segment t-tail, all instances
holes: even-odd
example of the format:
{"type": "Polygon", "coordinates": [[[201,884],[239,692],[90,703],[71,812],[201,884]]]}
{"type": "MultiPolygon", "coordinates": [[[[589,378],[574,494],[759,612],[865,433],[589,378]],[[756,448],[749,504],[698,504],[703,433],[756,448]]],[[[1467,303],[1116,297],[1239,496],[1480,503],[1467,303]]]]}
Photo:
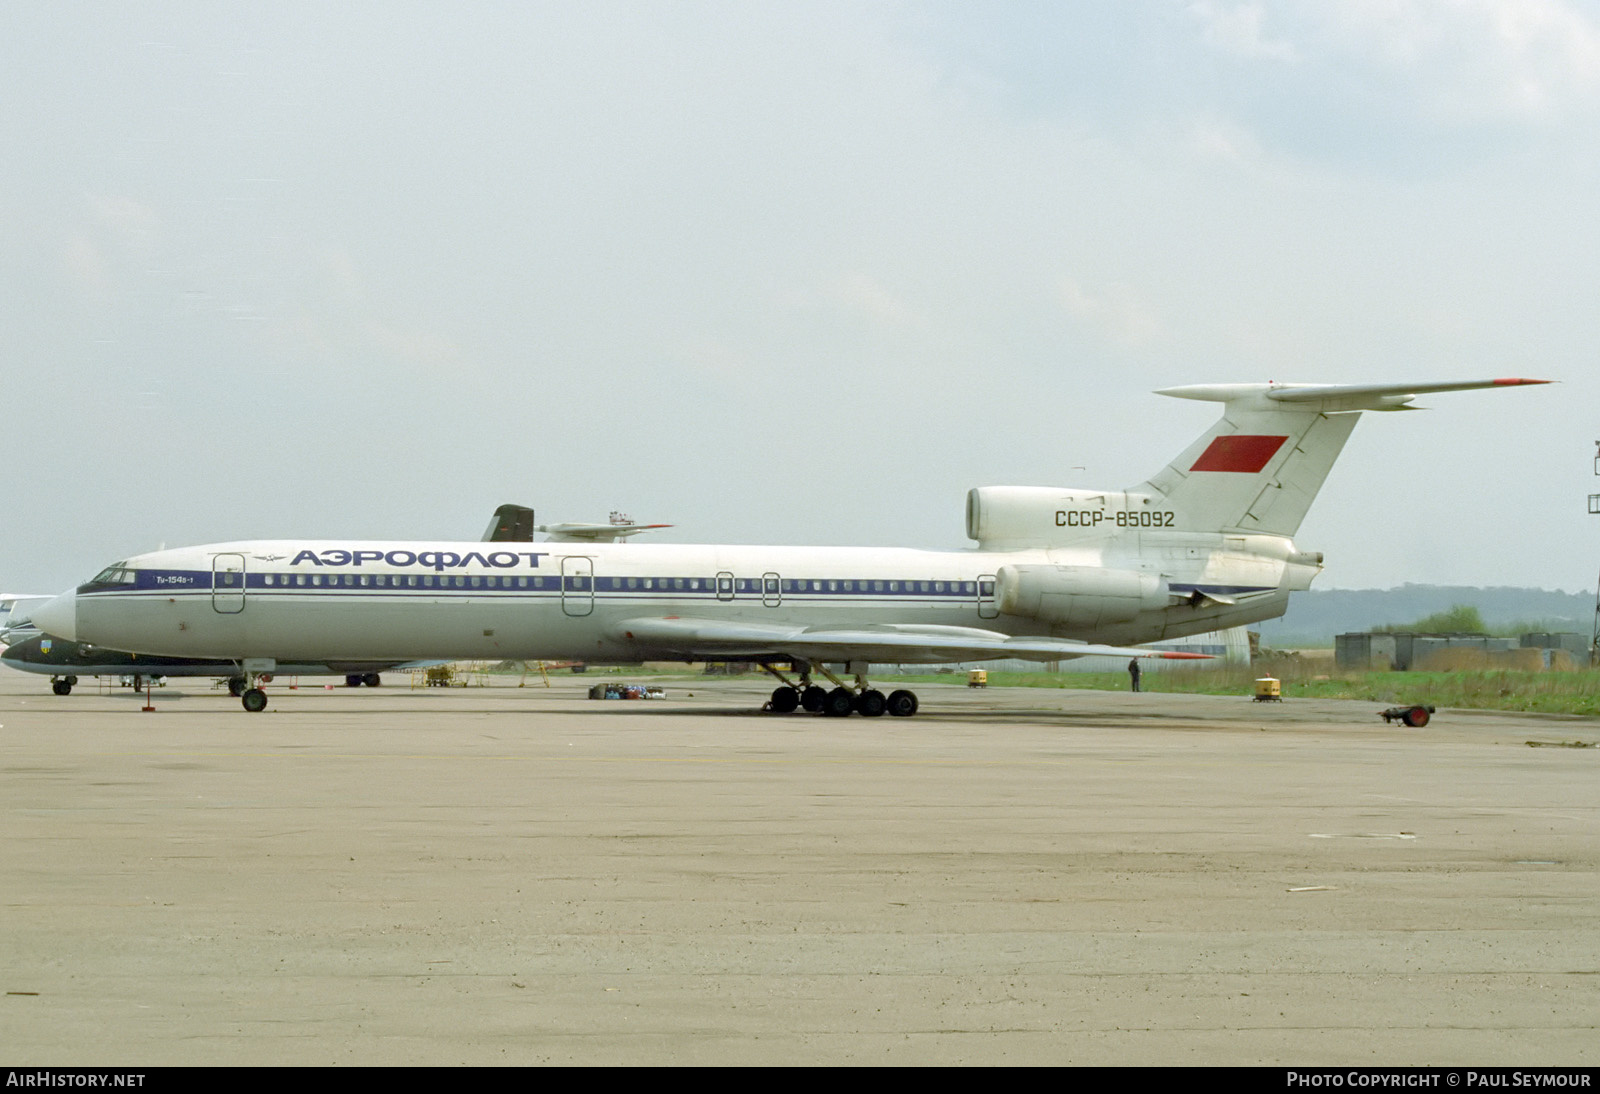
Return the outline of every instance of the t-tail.
{"type": "Polygon", "coordinates": [[[1160,472],[1128,494],[1143,495],[1174,515],[1170,526],[1181,530],[1239,532],[1294,536],[1362,412],[1419,409],[1409,405],[1416,396],[1429,393],[1542,384],[1543,380],[1506,378],[1480,381],[1361,385],[1261,384],[1196,385],[1161,389],[1158,394],[1225,404],[1222,418],[1160,472]]]}
{"type": "Polygon", "coordinates": [[[968,492],[967,534],[987,550],[1069,547],[1102,543],[1126,531],[1246,534],[1293,538],[1363,410],[1409,410],[1413,399],[1425,393],[1543,384],[1550,381],[1509,378],[1496,380],[1367,385],[1253,384],[1198,385],[1162,389],[1158,394],[1225,404],[1221,419],[1154,477],[1126,491],[1057,487],[1007,486],[980,487],[968,492]]]}

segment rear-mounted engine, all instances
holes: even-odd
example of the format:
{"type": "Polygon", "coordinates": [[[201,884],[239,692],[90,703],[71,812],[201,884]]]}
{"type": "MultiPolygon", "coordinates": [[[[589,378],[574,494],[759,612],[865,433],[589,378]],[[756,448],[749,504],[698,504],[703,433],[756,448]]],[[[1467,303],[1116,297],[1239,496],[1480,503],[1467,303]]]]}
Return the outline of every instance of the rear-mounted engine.
{"type": "Polygon", "coordinates": [[[1168,604],[1167,584],[1156,575],[1131,571],[1069,566],[1001,566],[997,572],[997,596],[1000,612],[1070,627],[1092,627],[1131,621],[1143,611],[1163,610],[1168,604]]]}

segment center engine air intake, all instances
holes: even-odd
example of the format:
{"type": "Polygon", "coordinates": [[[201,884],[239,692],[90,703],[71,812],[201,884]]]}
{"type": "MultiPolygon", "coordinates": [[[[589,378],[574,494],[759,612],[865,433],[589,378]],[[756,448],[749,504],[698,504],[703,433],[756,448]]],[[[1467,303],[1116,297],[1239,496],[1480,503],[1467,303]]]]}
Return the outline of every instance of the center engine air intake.
{"type": "Polygon", "coordinates": [[[1058,625],[1087,628],[1131,621],[1143,611],[1159,611],[1167,606],[1168,596],[1164,581],[1156,575],[1124,570],[1107,570],[1088,566],[1001,566],[997,573],[998,610],[1006,614],[1031,618],[1058,625]]]}

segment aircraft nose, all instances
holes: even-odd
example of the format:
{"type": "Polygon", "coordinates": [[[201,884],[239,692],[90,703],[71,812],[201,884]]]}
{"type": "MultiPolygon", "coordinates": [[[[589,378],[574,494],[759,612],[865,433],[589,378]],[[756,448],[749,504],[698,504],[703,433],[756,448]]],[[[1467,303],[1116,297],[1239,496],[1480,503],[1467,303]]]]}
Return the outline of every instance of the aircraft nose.
{"type": "Polygon", "coordinates": [[[66,640],[76,640],[77,609],[75,592],[67,592],[53,598],[31,611],[31,619],[42,633],[66,640]]]}

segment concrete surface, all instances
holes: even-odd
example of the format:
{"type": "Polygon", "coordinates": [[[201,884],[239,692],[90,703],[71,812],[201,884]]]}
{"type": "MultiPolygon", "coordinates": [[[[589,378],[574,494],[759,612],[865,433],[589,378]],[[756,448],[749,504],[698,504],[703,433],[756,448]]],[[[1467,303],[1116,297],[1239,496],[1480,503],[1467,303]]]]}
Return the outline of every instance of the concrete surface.
{"type": "Polygon", "coordinates": [[[759,716],[760,682],[669,679],[666,702],[590,702],[583,694],[596,675],[554,677],[555,688],[408,689],[396,673],[379,689],[272,688],[269,711],[253,716],[201,681],[158,690],[153,714],[129,693],[50,695],[47,679],[0,670],[0,900],[0,1062],[7,1065],[688,1063],[1595,1064],[1600,1058],[1600,748],[1600,722],[1442,710],[1425,730],[1383,724],[1373,704],[922,686],[923,713],[911,720],[759,716]]]}

